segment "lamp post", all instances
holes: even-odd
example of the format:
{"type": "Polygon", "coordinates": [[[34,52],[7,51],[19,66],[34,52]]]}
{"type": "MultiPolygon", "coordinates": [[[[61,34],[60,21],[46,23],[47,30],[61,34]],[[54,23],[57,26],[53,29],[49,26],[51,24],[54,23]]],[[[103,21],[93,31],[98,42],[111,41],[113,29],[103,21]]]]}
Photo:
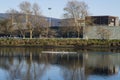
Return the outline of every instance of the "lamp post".
{"type": "MultiPolygon", "coordinates": [[[[51,27],[51,14],[50,14],[50,19],[49,19],[49,27],[51,27]]],[[[49,12],[52,8],[48,8],[49,12]]],[[[49,13],[50,13],[50,12],[49,13]]]]}
{"type": "MultiPolygon", "coordinates": [[[[51,27],[51,15],[48,21],[49,22],[49,26],[47,28],[47,38],[49,34],[49,27],[51,27]]],[[[49,11],[53,8],[48,8],[49,11]]],[[[51,12],[49,12],[49,13],[50,13],[51,12]]]]}

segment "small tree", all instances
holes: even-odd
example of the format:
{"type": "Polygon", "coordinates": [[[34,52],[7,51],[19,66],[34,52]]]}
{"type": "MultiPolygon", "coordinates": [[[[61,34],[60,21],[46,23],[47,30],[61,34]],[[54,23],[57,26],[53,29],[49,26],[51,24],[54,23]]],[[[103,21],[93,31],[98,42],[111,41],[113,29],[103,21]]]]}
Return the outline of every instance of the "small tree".
{"type": "Polygon", "coordinates": [[[110,30],[100,27],[98,28],[97,29],[97,34],[99,38],[103,40],[108,39],[109,39],[109,38],[111,34],[110,35],[110,30]]]}

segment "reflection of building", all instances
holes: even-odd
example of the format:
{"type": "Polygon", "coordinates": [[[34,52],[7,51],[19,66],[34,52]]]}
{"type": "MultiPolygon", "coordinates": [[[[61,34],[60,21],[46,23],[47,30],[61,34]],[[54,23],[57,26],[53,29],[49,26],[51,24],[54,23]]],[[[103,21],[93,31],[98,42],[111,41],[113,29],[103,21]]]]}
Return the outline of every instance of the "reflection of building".
{"type": "Polygon", "coordinates": [[[100,25],[113,26],[119,26],[119,18],[114,16],[90,16],[86,17],[86,20],[92,19],[94,25],[100,25]]]}

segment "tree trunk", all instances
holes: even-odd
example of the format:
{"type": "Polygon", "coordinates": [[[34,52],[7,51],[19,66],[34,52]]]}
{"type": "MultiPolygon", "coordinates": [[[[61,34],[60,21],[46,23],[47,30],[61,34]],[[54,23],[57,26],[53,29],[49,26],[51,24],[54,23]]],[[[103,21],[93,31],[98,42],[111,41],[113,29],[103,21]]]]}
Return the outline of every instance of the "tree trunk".
{"type": "Polygon", "coordinates": [[[80,34],[79,25],[77,29],[77,35],[79,39],[80,34]]]}
{"type": "Polygon", "coordinates": [[[46,38],[47,37],[48,39],[48,34],[49,30],[47,26],[46,38]]]}
{"type": "Polygon", "coordinates": [[[32,39],[32,30],[30,30],[30,39],[32,39]]]}
{"type": "Polygon", "coordinates": [[[78,39],[79,37],[79,31],[78,33],[78,39]]]}
{"type": "Polygon", "coordinates": [[[39,38],[41,38],[41,34],[39,34],[39,38]]]}
{"type": "Polygon", "coordinates": [[[25,39],[25,35],[23,35],[23,39],[25,39]]]}
{"type": "Polygon", "coordinates": [[[23,39],[25,39],[25,35],[24,31],[20,30],[21,36],[22,34],[23,39]]]}

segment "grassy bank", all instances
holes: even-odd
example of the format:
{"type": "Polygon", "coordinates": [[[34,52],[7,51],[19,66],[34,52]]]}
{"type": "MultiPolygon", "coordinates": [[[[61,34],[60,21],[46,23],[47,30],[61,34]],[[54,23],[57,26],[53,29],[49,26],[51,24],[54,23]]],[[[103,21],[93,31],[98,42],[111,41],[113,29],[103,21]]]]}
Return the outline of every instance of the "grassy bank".
{"type": "Polygon", "coordinates": [[[93,47],[104,48],[112,48],[110,47],[115,48],[119,48],[120,46],[120,40],[96,40],[98,39],[94,40],[86,40],[74,38],[64,38],[66,39],[60,38],[52,38],[48,39],[0,39],[0,46],[32,46],[47,47],[69,47],[84,48],[89,48],[93,47]]]}

